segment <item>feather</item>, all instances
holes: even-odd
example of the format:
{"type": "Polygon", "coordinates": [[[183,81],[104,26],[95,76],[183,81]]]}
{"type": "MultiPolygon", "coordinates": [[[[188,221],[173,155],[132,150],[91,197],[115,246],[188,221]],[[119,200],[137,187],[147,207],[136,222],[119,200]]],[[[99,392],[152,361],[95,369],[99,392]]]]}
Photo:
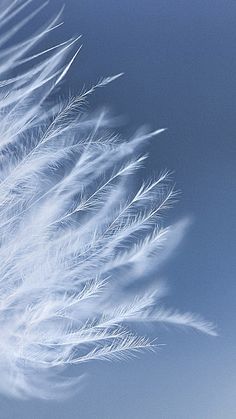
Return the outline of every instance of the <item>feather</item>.
{"type": "MultiPolygon", "coordinates": [[[[80,378],[66,378],[62,372],[66,367],[94,360],[110,360],[127,358],[133,353],[154,346],[149,338],[136,335],[132,330],[132,323],[158,322],[191,327],[209,334],[215,334],[214,326],[191,314],[181,314],[158,305],[163,295],[163,287],[158,283],[154,292],[145,282],[145,291],[126,290],[132,270],[139,277],[150,259],[157,258],[164,241],[168,241],[171,227],[161,227],[161,214],[171,203],[175,197],[167,172],[162,173],[153,180],[144,182],[133,192],[130,183],[148,156],[140,151],[147,141],[161,133],[163,129],[152,132],[140,130],[128,141],[110,131],[112,122],[105,111],[95,115],[83,110],[83,103],[91,93],[117,79],[121,74],[103,78],[94,85],[77,96],[55,103],[49,98],[51,92],[64,78],[80,49],[73,50],[80,37],[69,40],[43,50],[30,52],[47,34],[61,26],[60,19],[61,12],[31,37],[14,45],[4,46],[14,35],[45,6],[47,1],[1,35],[0,96],[0,261],[0,315],[1,337],[0,346],[1,392],[16,397],[34,397],[50,399],[71,391],[80,378]]],[[[23,11],[32,1],[14,0],[10,5],[3,1],[0,8],[0,29],[23,11]]]]}

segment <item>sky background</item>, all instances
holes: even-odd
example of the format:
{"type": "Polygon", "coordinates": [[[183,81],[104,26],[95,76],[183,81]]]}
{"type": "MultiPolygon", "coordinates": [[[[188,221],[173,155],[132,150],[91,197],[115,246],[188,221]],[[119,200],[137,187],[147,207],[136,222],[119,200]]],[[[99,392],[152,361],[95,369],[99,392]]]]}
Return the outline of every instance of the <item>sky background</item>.
{"type": "MultiPolygon", "coordinates": [[[[236,418],[235,283],[235,245],[236,223],[235,211],[236,103],[236,1],[221,0],[65,0],[64,26],[51,37],[50,43],[81,33],[83,48],[61,90],[66,95],[69,90],[78,92],[84,84],[89,85],[103,76],[124,72],[124,77],[98,92],[90,100],[92,109],[106,104],[126,122],[122,130],[129,132],[146,123],[152,128],[168,127],[168,131],[148,146],[150,157],[148,167],[149,173],[167,168],[173,171],[177,189],[182,190],[179,201],[166,217],[171,223],[187,216],[191,222],[181,243],[159,272],[159,276],[167,279],[171,292],[165,303],[185,311],[197,312],[218,325],[219,337],[215,338],[188,331],[160,328],[153,332],[165,346],[156,353],[146,353],[128,362],[108,363],[100,362],[87,365],[88,378],[78,394],[67,402],[16,401],[1,398],[0,419],[207,419],[232,419],[236,418]]],[[[50,5],[22,33],[22,38],[59,8],[62,3],[58,0],[51,0],[50,5]]]]}

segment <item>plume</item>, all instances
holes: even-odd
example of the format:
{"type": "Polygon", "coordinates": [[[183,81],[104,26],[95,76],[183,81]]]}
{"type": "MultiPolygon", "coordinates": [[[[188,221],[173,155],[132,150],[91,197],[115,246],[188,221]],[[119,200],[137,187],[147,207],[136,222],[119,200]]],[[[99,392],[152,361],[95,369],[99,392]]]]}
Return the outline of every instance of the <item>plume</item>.
{"type": "Polygon", "coordinates": [[[35,397],[48,399],[71,393],[80,379],[80,364],[95,360],[113,360],[127,357],[140,350],[154,347],[151,339],[138,335],[145,323],[165,323],[191,327],[209,334],[216,334],[213,325],[194,315],[164,308],[161,302],[166,288],[159,282],[151,286],[145,277],[145,266],[150,275],[155,273],[155,262],[164,245],[168,247],[168,238],[176,230],[174,226],[164,227],[161,220],[163,212],[176,197],[167,172],[140,183],[138,174],[148,158],[142,151],[148,141],[161,133],[163,129],[152,132],[141,129],[130,139],[123,138],[112,130],[113,121],[105,109],[98,113],[89,112],[86,105],[88,96],[120,76],[102,78],[93,86],[66,100],[58,99],[60,86],[80,50],[79,37],[41,50],[37,46],[47,35],[61,26],[61,12],[25,40],[17,41],[19,31],[47,5],[43,2],[30,13],[27,8],[33,0],[13,0],[0,3],[0,233],[0,322],[1,334],[0,347],[1,393],[16,397],[35,397]],[[70,377],[69,366],[77,365],[77,378],[70,377]]]}

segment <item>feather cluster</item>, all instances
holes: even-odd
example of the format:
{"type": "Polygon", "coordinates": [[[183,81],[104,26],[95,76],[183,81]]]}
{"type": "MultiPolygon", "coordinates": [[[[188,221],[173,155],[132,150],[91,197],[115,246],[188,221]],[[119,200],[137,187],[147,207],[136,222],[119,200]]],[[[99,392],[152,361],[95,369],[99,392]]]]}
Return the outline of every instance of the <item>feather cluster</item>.
{"type": "Polygon", "coordinates": [[[88,95],[98,88],[106,85],[120,75],[102,79],[94,86],[67,100],[55,100],[58,87],[80,50],[74,50],[78,37],[36,52],[37,44],[48,34],[60,26],[60,13],[26,40],[15,42],[19,30],[47,4],[42,4],[26,17],[14,20],[17,15],[22,16],[31,0],[1,1],[0,10],[0,255],[1,259],[0,274],[0,327],[1,331],[0,350],[1,392],[11,396],[25,397],[53,398],[71,388],[78,380],[64,377],[62,370],[72,365],[78,365],[88,361],[125,358],[136,351],[153,346],[150,340],[133,332],[132,323],[163,322],[189,326],[210,334],[215,334],[213,325],[190,313],[182,314],[165,308],[159,303],[165,289],[159,283],[149,288],[147,279],[142,282],[148,268],[156,263],[161,248],[171,232],[171,227],[162,227],[161,218],[162,211],[169,206],[175,196],[166,172],[157,177],[131,188],[131,183],[137,180],[137,170],[144,165],[147,156],[140,153],[146,141],[162,131],[148,133],[141,129],[128,141],[112,131],[109,115],[104,111],[97,114],[89,113],[84,105],[88,95]],[[141,287],[132,285],[141,278],[141,287]]]}

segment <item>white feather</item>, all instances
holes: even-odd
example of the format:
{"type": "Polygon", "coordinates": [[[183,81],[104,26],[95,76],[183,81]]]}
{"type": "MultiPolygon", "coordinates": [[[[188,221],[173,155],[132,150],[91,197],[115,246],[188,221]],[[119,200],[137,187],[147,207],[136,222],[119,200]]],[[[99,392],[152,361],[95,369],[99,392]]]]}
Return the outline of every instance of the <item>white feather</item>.
{"type": "MultiPolygon", "coordinates": [[[[57,104],[48,102],[49,94],[65,76],[78,52],[72,52],[76,40],[70,40],[46,49],[27,55],[45,35],[60,26],[60,13],[43,28],[29,39],[4,48],[4,44],[45,6],[44,2],[39,8],[1,35],[0,98],[0,262],[0,323],[1,331],[0,350],[1,392],[14,396],[50,398],[63,393],[75,383],[75,379],[67,379],[58,373],[67,366],[98,359],[112,360],[129,356],[132,352],[152,346],[149,340],[128,331],[127,326],[133,322],[163,322],[189,326],[207,333],[214,334],[213,326],[190,314],[183,314],[158,308],[163,288],[157,286],[155,292],[148,291],[148,283],[144,295],[125,294],[122,290],[126,279],[128,285],[130,267],[138,272],[141,262],[144,266],[150,258],[157,258],[163,240],[168,240],[169,229],[160,227],[159,216],[175,196],[169,185],[167,173],[163,173],[152,182],[144,182],[136,192],[130,192],[129,182],[148,156],[140,154],[140,147],[148,140],[164,130],[150,132],[140,131],[128,142],[110,132],[110,119],[103,111],[99,116],[86,114],[81,107],[89,94],[115,80],[119,75],[102,79],[94,86],[67,101],[57,104]],[[22,64],[29,66],[20,73],[19,69],[22,64]],[[73,57],[64,62],[69,53],[73,57]],[[122,273],[116,273],[122,266],[122,273]]],[[[30,1],[15,0],[10,5],[3,2],[0,11],[0,28],[20,13],[30,1]]]]}

